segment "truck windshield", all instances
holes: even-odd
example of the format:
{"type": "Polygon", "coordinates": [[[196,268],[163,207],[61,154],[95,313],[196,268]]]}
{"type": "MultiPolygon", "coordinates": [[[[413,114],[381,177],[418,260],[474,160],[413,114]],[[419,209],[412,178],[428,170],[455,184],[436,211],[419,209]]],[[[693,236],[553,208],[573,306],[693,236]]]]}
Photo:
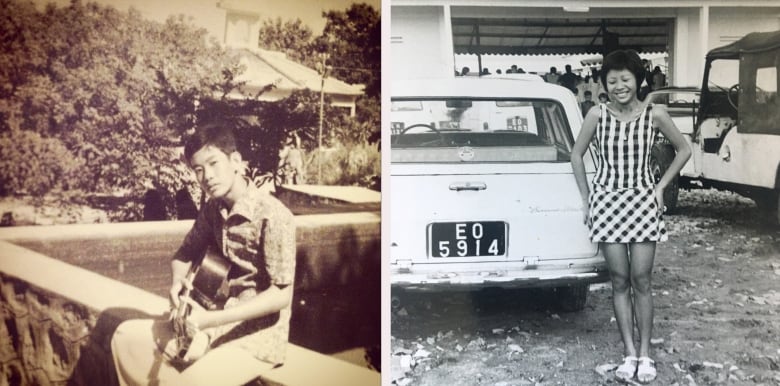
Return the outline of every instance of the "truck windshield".
{"type": "Polygon", "coordinates": [[[739,60],[725,59],[711,61],[711,64],[708,81],[708,86],[711,91],[727,91],[734,85],[739,83],[739,60]]]}
{"type": "Polygon", "coordinates": [[[564,110],[558,102],[547,100],[519,100],[472,98],[397,98],[391,102],[391,162],[412,162],[431,163],[471,161],[476,162],[568,162],[573,139],[564,110]]]}

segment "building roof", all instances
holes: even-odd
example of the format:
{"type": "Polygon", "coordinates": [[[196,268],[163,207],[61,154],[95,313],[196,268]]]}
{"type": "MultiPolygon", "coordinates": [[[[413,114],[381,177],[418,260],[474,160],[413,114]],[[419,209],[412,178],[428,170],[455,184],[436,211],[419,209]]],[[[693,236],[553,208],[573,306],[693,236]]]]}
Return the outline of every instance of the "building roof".
{"type": "Polygon", "coordinates": [[[243,87],[243,93],[233,92],[230,96],[234,98],[242,98],[251,97],[270,85],[274,85],[273,89],[267,91],[259,96],[258,100],[271,101],[281,99],[287,96],[293,91],[307,89],[318,93],[322,88],[326,94],[355,97],[363,94],[364,85],[352,85],[332,77],[326,77],[323,85],[321,75],[316,71],[288,58],[281,52],[259,49],[249,49],[244,48],[233,50],[239,54],[241,63],[247,69],[235,80],[246,83],[243,87]]]}

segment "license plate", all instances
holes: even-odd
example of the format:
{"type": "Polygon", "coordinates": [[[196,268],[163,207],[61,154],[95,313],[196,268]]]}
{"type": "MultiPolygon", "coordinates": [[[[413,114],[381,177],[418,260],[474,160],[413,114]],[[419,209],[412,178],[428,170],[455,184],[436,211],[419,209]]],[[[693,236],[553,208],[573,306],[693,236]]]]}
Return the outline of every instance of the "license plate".
{"type": "Polygon", "coordinates": [[[506,252],[506,222],[494,221],[485,222],[459,222],[437,223],[431,224],[430,249],[432,257],[468,257],[491,256],[504,256],[506,252]]]}

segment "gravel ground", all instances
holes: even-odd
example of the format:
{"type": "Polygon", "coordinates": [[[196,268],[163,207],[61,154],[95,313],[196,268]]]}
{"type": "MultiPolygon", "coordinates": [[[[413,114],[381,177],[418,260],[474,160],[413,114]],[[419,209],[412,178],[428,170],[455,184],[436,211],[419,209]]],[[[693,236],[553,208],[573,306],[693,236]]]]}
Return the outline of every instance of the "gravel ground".
{"type": "MultiPolygon", "coordinates": [[[[731,193],[709,190],[681,191],[679,213],[666,217],[671,236],[669,241],[658,245],[653,280],[655,315],[652,354],[657,363],[658,377],[652,384],[663,385],[780,385],[780,230],[767,224],[752,201],[731,193]]],[[[398,385],[615,385],[614,369],[623,352],[611,306],[611,291],[608,284],[592,286],[586,309],[575,313],[563,313],[552,308],[549,293],[537,290],[513,291],[492,290],[471,293],[405,294],[400,307],[394,310],[391,323],[392,383],[398,385]]]]}

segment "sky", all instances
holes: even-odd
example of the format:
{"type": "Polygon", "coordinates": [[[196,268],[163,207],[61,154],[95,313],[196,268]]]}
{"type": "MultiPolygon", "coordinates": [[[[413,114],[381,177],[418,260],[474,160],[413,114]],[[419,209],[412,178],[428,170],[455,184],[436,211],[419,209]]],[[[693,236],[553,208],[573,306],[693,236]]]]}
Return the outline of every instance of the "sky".
{"type": "MultiPolygon", "coordinates": [[[[354,3],[367,3],[379,12],[381,8],[381,0],[296,0],[290,1],[266,0],[113,0],[81,0],[85,2],[92,1],[106,5],[111,5],[121,10],[126,10],[132,7],[139,11],[147,18],[158,21],[163,21],[172,15],[184,14],[193,18],[193,23],[210,31],[215,38],[222,39],[224,27],[224,10],[217,8],[217,4],[222,2],[235,4],[244,9],[251,9],[259,13],[261,19],[280,17],[284,20],[300,18],[302,22],[310,27],[315,35],[319,35],[324,28],[326,20],[322,16],[322,11],[337,10],[344,11],[354,3]]],[[[58,5],[68,5],[71,0],[32,0],[37,4],[54,3],[58,5]]]]}

